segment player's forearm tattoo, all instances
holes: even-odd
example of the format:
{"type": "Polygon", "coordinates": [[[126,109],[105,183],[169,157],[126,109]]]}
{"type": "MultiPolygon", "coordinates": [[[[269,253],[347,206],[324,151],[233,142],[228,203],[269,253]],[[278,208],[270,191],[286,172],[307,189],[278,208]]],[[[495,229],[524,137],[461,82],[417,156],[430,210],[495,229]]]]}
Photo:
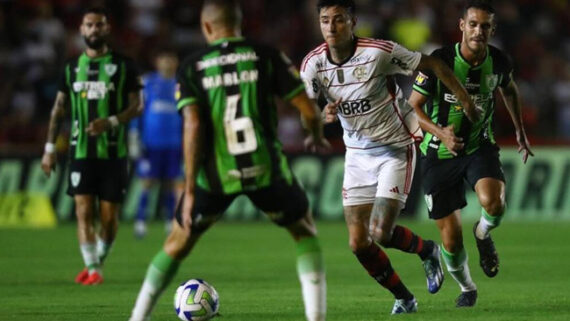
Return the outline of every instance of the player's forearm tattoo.
{"type": "Polygon", "coordinates": [[[66,95],[60,92],[58,92],[52,109],[51,114],[49,125],[47,138],[47,142],[54,142],[59,132],[61,125],[61,123],[65,115],[66,95]]]}

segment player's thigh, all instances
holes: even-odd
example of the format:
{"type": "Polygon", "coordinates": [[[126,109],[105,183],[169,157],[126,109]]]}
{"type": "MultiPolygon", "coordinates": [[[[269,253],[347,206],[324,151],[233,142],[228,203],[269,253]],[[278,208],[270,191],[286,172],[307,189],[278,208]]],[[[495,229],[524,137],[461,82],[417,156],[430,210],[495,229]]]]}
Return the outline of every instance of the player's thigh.
{"type": "Polygon", "coordinates": [[[98,176],[97,181],[97,193],[99,199],[113,203],[122,203],[126,194],[129,174],[128,169],[128,163],[127,159],[116,159],[112,160],[98,160],[97,171],[98,176]]]}
{"type": "Polygon", "coordinates": [[[373,206],[373,202],[368,204],[364,204],[344,206],[343,210],[346,223],[349,234],[349,244],[352,250],[356,251],[369,245],[371,240],[370,237],[369,228],[370,218],[373,206]]]}
{"type": "Polygon", "coordinates": [[[436,220],[440,219],[452,214],[456,210],[460,209],[466,206],[465,191],[463,180],[467,160],[463,159],[435,160],[428,160],[422,157],[422,183],[425,195],[424,195],[428,211],[429,217],[436,220]]]}
{"type": "Polygon", "coordinates": [[[136,165],[136,174],[140,177],[146,179],[160,179],[160,173],[162,161],[162,154],[161,150],[150,148],[146,148],[141,157],[137,160],[136,165]]]}
{"type": "Polygon", "coordinates": [[[104,200],[101,200],[99,203],[100,211],[100,215],[101,221],[103,224],[111,222],[117,222],[119,217],[119,212],[121,207],[121,203],[112,202],[104,200]]]}
{"type": "Polygon", "coordinates": [[[294,177],[289,183],[284,179],[280,179],[274,182],[270,186],[254,191],[245,193],[256,207],[265,213],[271,221],[280,226],[287,226],[295,222],[308,215],[309,209],[309,203],[305,192],[294,177]]]}
{"type": "Polygon", "coordinates": [[[77,194],[72,198],[74,199],[76,218],[77,216],[78,223],[83,224],[91,221],[94,216],[95,203],[96,197],[92,194],[77,194]]]}
{"type": "MultiPolygon", "coordinates": [[[[221,218],[223,214],[238,195],[239,194],[224,195],[226,194],[213,194],[199,187],[195,187],[194,204],[191,215],[192,219],[191,228],[192,234],[200,234],[207,230],[211,225],[221,218]]],[[[181,211],[184,200],[184,194],[182,194],[175,210],[174,216],[178,224],[173,224],[176,225],[182,226],[182,215],[181,211]]]]}
{"type": "Polygon", "coordinates": [[[97,189],[97,182],[96,161],[92,160],[70,160],[69,165],[68,187],[67,194],[73,197],[76,195],[96,195],[97,189]]]}
{"type": "Polygon", "coordinates": [[[498,151],[498,147],[489,144],[485,144],[472,156],[472,160],[467,169],[467,179],[476,193],[482,205],[497,202],[504,204],[505,194],[505,179],[500,160],[498,151]]]}
{"type": "MultiPolygon", "coordinates": [[[[391,199],[398,200],[404,205],[406,201],[411,189],[416,162],[416,150],[415,145],[411,144],[404,147],[388,150],[378,155],[379,168],[377,172],[377,178],[378,182],[375,199],[391,199]]],[[[385,215],[390,213],[385,212],[390,208],[380,208],[381,212],[375,214],[385,215]]],[[[398,214],[399,210],[394,213],[398,214]]]]}

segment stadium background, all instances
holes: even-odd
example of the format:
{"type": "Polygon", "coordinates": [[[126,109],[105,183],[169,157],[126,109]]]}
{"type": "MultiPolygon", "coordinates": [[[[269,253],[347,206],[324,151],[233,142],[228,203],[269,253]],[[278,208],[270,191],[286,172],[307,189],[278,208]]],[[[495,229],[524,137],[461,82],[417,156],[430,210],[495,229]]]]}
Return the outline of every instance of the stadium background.
{"type": "MultiPolygon", "coordinates": [[[[77,33],[82,11],[87,6],[105,4],[112,14],[112,47],[135,58],[143,71],[150,71],[152,50],[164,46],[175,47],[182,56],[205,45],[198,27],[199,0],[130,0],[91,1],[69,0],[0,0],[0,320],[20,321],[29,320],[127,320],[148,262],[164,240],[163,225],[157,220],[144,240],[135,240],[129,222],[136,208],[138,185],[134,179],[122,215],[123,221],[110,258],[105,265],[105,285],[86,289],[71,282],[82,264],[79,254],[71,199],[65,195],[64,164],[67,128],[57,143],[62,161],[55,176],[46,181],[39,165],[59,71],[65,58],[82,52],[84,43],[77,33]]],[[[396,251],[388,251],[392,262],[420,303],[420,312],[408,320],[545,320],[570,320],[570,312],[568,238],[570,215],[570,36],[570,7],[567,0],[495,0],[500,25],[492,42],[511,54],[515,62],[515,77],[522,94],[526,129],[536,156],[524,167],[516,151],[513,129],[506,109],[498,106],[495,128],[503,151],[501,155],[507,179],[508,213],[505,224],[492,233],[501,255],[501,274],[488,280],[477,265],[477,252],[469,228],[481,211],[472,192],[468,192],[470,206],[465,210],[464,234],[473,277],[481,296],[475,309],[455,310],[451,307],[459,289],[447,273],[445,285],[437,295],[428,295],[418,259],[396,251]]],[[[286,232],[249,219],[262,217],[241,199],[227,214],[225,219],[245,222],[223,222],[208,232],[179,272],[155,310],[153,320],[175,320],[171,299],[178,283],[192,277],[202,277],[216,287],[221,297],[221,312],[225,321],[301,320],[303,312],[294,267],[294,247],[286,232]]],[[[327,126],[326,131],[336,147],[332,154],[316,156],[304,153],[301,147],[302,134],[296,113],[280,104],[280,135],[292,159],[292,166],[309,193],[319,221],[318,227],[327,266],[329,320],[356,321],[378,320],[387,317],[394,299],[370,279],[348,250],[340,197],[343,160],[339,126],[327,126]]],[[[392,39],[428,54],[434,47],[459,40],[458,22],[462,0],[358,0],[358,35],[392,39]]],[[[281,1],[243,0],[246,36],[271,43],[286,52],[298,66],[308,51],[321,43],[314,1],[281,1]]],[[[426,221],[425,204],[417,188],[408,205],[407,225],[425,238],[440,239],[435,225],[426,221]]],[[[408,91],[411,79],[399,79],[408,91]]]]}

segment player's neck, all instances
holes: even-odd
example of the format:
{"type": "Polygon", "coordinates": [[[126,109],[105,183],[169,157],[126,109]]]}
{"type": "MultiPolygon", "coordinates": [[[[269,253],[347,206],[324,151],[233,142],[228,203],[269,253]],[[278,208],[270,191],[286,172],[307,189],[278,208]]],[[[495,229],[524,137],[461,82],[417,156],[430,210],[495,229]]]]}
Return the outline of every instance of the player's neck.
{"type": "Polygon", "coordinates": [[[345,44],[338,46],[333,47],[329,46],[329,50],[330,56],[333,62],[339,64],[343,62],[353,53],[354,49],[354,43],[351,39],[351,41],[349,41],[345,44]]]}
{"type": "Polygon", "coordinates": [[[467,45],[462,42],[460,46],[460,50],[461,54],[466,61],[471,65],[473,66],[477,66],[481,64],[486,58],[487,51],[485,46],[485,49],[478,52],[472,51],[467,45]]]}
{"type": "Polygon", "coordinates": [[[97,49],[93,49],[88,47],[85,51],[86,55],[90,58],[96,58],[104,55],[108,52],[108,48],[107,45],[103,45],[101,48],[97,49]]]}

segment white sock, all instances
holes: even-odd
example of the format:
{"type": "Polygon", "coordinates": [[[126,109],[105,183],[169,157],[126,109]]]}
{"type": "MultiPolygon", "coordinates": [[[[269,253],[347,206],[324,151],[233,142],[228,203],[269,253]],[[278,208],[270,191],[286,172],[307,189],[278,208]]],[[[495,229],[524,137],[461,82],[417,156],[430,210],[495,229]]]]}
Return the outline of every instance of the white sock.
{"type": "Polygon", "coordinates": [[[496,227],[496,225],[488,220],[483,216],[481,216],[479,223],[476,229],[476,237],[480,239],[484,239],[489,237],[489,233],[492,229],[496,227]]]}
{"type": "Polygon", "coordinates": [[[446,251],[442,245],[441,250],[443,259],[447,267],[448,271],[460,286],[462,292],[472,291],[477,289],[475,284],[472,280],[470,275],[470,271],[468,265],[468,259],[467,254],[464,248],[463,248],[457,253],[452,254],[452,253],[446,251]]]}
{"type": "Polygon", "coordinates": [[[104,241],[97,235],[96,240],[97,238],[97,248],[96,250],[98,258],[99,258],[100,264],[103,264],[112,247],[113,243],[108,243],[104,241]]]}
{"type": "Polygon", "coordinates": [[[151,282],[145,281],[142,286],[137,298],[136,302],[131,314],[129,321],[142,321],[147,320],[151,313],[156,301],[158,297],[159,291],[151,282]]]}
{"type": "Polygon", "coordinates": [[[84,263],[88,270],[90,274],[96,271],[100,273],[100,263],[99,258],[97,254],[95,243],[84,243],[80,244],[80,248],[84,263]]]}
{"type": "Polygon", "coordinates": [[[326,277],[324,272],[310,272],[308,273],[300,274],[299,277],[301,284],[306,316],[308,321],[324,321],[326,314],[326,277]]]}

